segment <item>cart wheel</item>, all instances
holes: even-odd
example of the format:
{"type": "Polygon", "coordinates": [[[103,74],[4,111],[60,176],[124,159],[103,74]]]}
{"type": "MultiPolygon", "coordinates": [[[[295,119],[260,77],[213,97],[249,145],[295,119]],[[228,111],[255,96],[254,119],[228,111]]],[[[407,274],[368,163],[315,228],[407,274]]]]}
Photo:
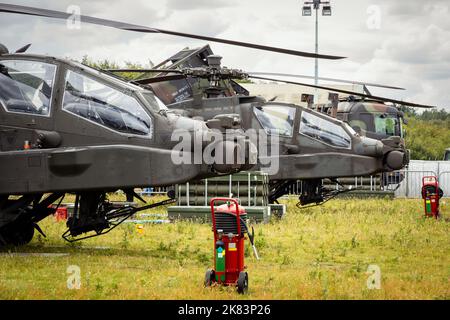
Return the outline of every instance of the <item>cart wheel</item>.
{"type": "Polygon", "coordinates": [[[205,287],[210,287],[215,280],[215,274],[214,270],[207,270],[205,275],[205,279],[204,283],[205,287]]]}
{"type": "Polygon", "coordinates": [[[239,274],[238,280],[237,283],[237,289],[238,293],[243,294],[247,293],[248,291],[248,273],[243,271],[242,270],[239,274]]]}

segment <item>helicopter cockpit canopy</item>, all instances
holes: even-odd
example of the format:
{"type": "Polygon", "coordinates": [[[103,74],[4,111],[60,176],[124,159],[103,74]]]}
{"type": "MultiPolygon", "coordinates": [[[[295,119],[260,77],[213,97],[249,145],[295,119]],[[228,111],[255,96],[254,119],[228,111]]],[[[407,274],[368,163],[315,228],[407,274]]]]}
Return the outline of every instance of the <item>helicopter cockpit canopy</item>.
{"type": "Polygon", "coordinates": [[[62,109],[117,131],[134,134],[143,135],[147,135],[151,133],[151,119],[137,99],[131,95],[127,94],[83,74],[69,70],[66,75],[62,109]]]}
{"type": "MultiPolygon", "coordinates": [[[[121,81],[110,75],[90,67],[71,61],[69,70],[60,69],[65,75],[62,109],[83,118],[119,132],[140,135],[151,136],[152,126],[149,110],[157,112],[168,108],[150,91],[126,82],[121,81]]],[[[50,116],[52,100],[52,93],[58,68],[58,64],[45,61],[40,61],[31,55],[30,59],[1,59],[0,64],[0,104],[7,112],[43,116],[50,116]]]]}
{"type": "Polygon", "coordinates": [[[119,132],[147,136],[151,136],[153,131],[152,125],[152,121],[150,116],[151,112],[159,113],[162,111],[167,112],[167,108],[161,100],[151,91],[135,85],[131,83],[124,82],[117,78],[106,73],[82,64],[75,62],[70,63],[83,71],[68,70],[66,74],[63,104],[63,110],[73,113],[79,116],[119,132]]]}
{"type": "Polygon", "coordinates": [[[352,103],[348,102],[340,102],[338,106],[338,118],[342,118],[349,123],[350,126],[358,132],[364,135],[370,134],[371,137],[378,138],[397,136],[403,137],[403,132],[402,128],[403,116],[395,107],[378,102],[370,101],[352,103]]]}
{"type": "MultiPolygon", "coordinates": [[[[320,142],[336,148],[340,148],[351,149],[351,136],[357,133],[347,124],[343,122],[330,121],[320,114],[317,114],[310,110],[302,110],[300,116],[298,133],[320,142]]],[[[301,110],[293,106],[269,103],[254,108],[254,113],[267,135],[278,135],[281,137],[292,137],[294,133],[294,128],[296,121],[296,113],[301,110]]]]}
{"type": "Polygon", "coordinates": [[[301,134],[305,135],[328,145],[339,148],[351,149],[351,137],[343,127],[335,123],[323,118],[318,116],[311,112],[303,111],[301,115],[300,129],[299,130],[301,134]]]}
{"type": "Polygon", "coordinates": [[[402,137],[402,125],[400,120],[396,114],[388,113],[370,113],[368,112],[359,114],[359,118],[355,119],[349,120],[349,124],[354,128],[358,128],[364,132],[368,132],[368,131],[381,136],[398,136],[402,137]]]}
{"type": "Polygon", "coordinates": [[[121,79],[119,79],[109,74],[86,65],[76,62],[71,63],[78,66],[88,73],[106,80],[108,82],[110,82],[116,86],[119,86],[123,88],[123,90],[133,92],[140,96],[153,111],[158,112],[162,110],[168,110],[167,106],[150,90],[144,88],[136,85],[130,82],[125,82],[121,79]]]}
{"type": "Polygon", "coordinates": [[[293,134],[293,130],[296,108],[287,106],[273,105],[265,105],[258,108],[254,108],[254,112],[267,134],[278,134],[276,135],[291,137],[293,134]]]}
{"type": "Polygon", "coordinates": [[[46,63],[37,61],[17,60],[2,60],[0,64],[0,97],[0,104],[9,112],[29,113],[37,115],[48,116],[50,112],[52,90],[54,83],[56,72],[56,65],[46,63]]]}

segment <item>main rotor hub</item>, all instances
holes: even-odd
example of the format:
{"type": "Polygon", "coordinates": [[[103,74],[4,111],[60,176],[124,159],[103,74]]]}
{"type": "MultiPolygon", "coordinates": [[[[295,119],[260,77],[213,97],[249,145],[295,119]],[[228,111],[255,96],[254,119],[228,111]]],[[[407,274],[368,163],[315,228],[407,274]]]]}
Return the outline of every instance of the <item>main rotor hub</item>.
{"type": "Polygon", "coordinates": [[[209,67],[213,68],[220,69],[221,65],[222,56],[218,55],[209,55],[207,58],[207,62],[209,67]]]}

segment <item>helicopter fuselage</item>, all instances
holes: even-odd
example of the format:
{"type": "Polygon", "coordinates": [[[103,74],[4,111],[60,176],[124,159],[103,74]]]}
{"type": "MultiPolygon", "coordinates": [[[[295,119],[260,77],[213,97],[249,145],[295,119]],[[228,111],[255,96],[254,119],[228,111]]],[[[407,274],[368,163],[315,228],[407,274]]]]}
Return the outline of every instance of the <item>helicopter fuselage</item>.
{"type": "MultiPolygon", "coordinates": [[[[117,209],[111,206],[105,194],[121,189],[130,198],[138,197],[133,190],[138,187],[165,186],[220,175],[233,173],[252,167],[256,160],[255,148],[250,145],[240,130],[231,130],[225,138],[221,131],[222,123],[216,121],[214,129],[208,127],[208,123],[184,117],[169,111],[165,106],[152,92],[128,83],[108,74],[74,62],[47,56],[23,54],[1,54],[0,59],[0,245],[20,245],[30,242],[36,229],[42,233],[37,223],[55,211],[54,203],[63,199],[66,193],[76,194],[75,213],[67,222],[68,230],[64,235],[65,239],[93,231],[98,235],[107,233],[140,208],[128,207],[117,209]],[[228,163],[217,157],[206,163],[201,156],[208,147],[211,154],[240,154],[239,163],[232,158],[228,163]],[[177,148],[181,137],[187,139],[188,147],[177,148]]],[[[158,205],[168,204],[168,200],[158,205]]]]}
{"type": "MultiPolygon", "coordinates": [[[[265,143],[269,144],[271,135],[276,135],[279,140],[279,147],[277,151],[268,157],[277,157],[279,162],[279,170],[271,175],[271,179],[277,180],[284,179],[314,179],[368,175],[379,172],[400,169],[408,162],[402,141],[399,137],[392,137],[384,141],[373,139],[359,135],[347,123],[323,114],[298,105],[278,102],[267,102],[260,97],[244,96],[233,96],[202,99],[189,99],[176,103],[168,105],[169,108],[184,116],[206,120],[217,118],[222,114],[239,114],[242,129],[247,132],[251,129],[264,132],[266,139],[265,143]]],[[[265,157],[259,149],[259,158],[265,157]]],[[[259,167],[264,167],[260,160],[259,167]]]]}
{"type": "Polygon", "coordinates": [[[128,188],[146,186],[164,186],[223,173],[231,173],[240,168],[230,166],[219,172],[211,165],[188,163],[176,165],[171,161],[177,141],[172,141],[171,136],[176,129],[194,133],[195,127],[207,132],[211,130],[202,122],[168,112],[152,93],[100,72],[74,62],[45,56],[19,55],[1,55],[0,64],[8,70],[0,74],[0,194],[18,194],[46,192],[128,188]]]}

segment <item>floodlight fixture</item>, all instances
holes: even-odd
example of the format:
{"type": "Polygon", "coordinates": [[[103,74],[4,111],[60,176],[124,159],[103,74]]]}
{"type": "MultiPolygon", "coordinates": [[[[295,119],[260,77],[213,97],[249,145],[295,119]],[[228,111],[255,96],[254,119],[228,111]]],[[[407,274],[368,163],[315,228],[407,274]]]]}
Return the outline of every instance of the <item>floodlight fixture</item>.
{"type": "Polygon", "coordinates": [[[312,11],[311,6],[304,5],[306,6],[303,6],[302,12],[302,16],[310,16],[312,15],[312,11]]]}

